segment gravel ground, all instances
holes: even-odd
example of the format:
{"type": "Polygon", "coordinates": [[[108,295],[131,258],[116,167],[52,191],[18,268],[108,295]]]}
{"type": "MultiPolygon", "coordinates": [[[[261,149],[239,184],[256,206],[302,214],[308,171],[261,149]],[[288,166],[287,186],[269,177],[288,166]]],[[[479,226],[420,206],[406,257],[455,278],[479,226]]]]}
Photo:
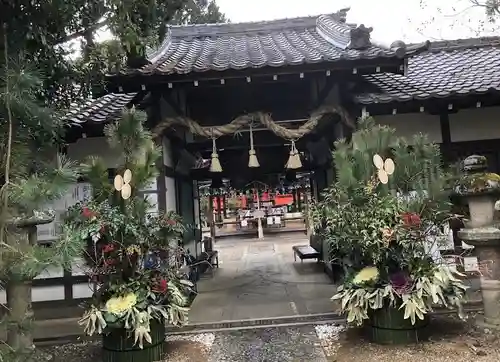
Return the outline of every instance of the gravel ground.
{"type": "Polygon", "coordinates": [[[366,361],[391,362],[395,360],[399,362],[485,362],[498,362],[500,358],[500,336],[487,330],[480,330],[474,327],[473,323],[475,316],[471,315],[468,322],[464,323],[451,316],[433,318],[431,329],[432,335],[428,342],[407,346],[381,346],[370,343],[364,339],[362,331],[357,329],[350,329],[340,334],[337,338],[321,339],[326,354],[329,361],[344,362],[357,362],[366,361]]]}
{"type": "MultiPolygon", "coordinates": [[[[363,339],[362,333],[356,329],[346,329],[342,326],[325,325],[255,329],[167,337],[167,354],[163,362],[324,362],[328,361],[345,362],[365,362],[370,361],[387,362],[396,360],[400,362],[498,362],[500,358],[500,336],[487,331],[477,329],[473,327],[474,316],[470,317],[470,323],[464,323],[450,316],[436,318],[433,322],[432,330],[433,334],[429,342],[408,346],[381,346],[372,344],[363,339]]],[[[83,342],[74,344],[40,348],[38,361],[70,362],[100,362],[100,344],[95,342],[83,342]]]]}
{"type": "Polygon", "coordinates": [[[215,339],[208,362],[224,362],[228,361],[239,362],[299,362],[303,361],[314,362],[325,362],[327,361],[321,347],[320,342],[312,326],[304,326],[302,327],[272,328],[234,331],[219,333],[215,339]]]}
{"type": "MultiPolygon", "coordinates": [[[[327,362],[318,337],[312,325],[303,327],[275,328],[220,332],[215,334],[209,333],[167,337],[167,354],[163,362],[223,362],[227,361],[236,362],[327,362]]],[[[80,343],[49,347],[39,349],[40,356],[39,360],[59,362],[96,362],[100,360],[100,343],[80,343]]]]}

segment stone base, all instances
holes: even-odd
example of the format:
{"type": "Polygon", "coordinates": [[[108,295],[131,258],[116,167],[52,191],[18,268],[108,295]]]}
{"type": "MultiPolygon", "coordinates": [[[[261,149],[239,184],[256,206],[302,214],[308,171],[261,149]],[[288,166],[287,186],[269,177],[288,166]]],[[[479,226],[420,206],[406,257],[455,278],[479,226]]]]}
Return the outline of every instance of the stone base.
{"type": "Polygon", "coordinates": [[[484,315],[478,315],[476,318],[475,323],[478,328],[484,329],[488,329],[494,331],[500,331],[500,324],[494,323],[492,323],[486,319],[485,319],[484,315]]]}

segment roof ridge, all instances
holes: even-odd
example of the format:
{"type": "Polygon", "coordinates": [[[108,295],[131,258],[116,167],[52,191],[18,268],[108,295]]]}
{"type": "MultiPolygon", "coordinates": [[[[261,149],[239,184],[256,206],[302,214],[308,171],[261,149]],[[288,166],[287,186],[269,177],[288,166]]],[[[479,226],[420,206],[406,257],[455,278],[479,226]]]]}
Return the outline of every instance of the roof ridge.
{"type": "MultiPolygon", "coordinates": [[[[172,25],[168,27],[170,33],[173,38],[191,39],[198,38],[206,38],[231,35],[251,34],[275,31],[279,31],[297,29],[304,29],[315,28],[318,19],[325,16],[324,14],[289,18],[248,22],[232,23],[199,24],[179,25],[172,25]]],[[[340,24],[346,24],[347,10],[341,10],[338,12],[326,15],[334,21],[340,24]]]]}
{"type": "Polygon", "coordinates": [[[500,36],[488,36],[484,37],[468,38],[463,38],[448,40],[430,41],[429,52],[436,52],[449,51],[471,49],[475,49],[487,47],[493,47],[500,46],[500,36]]]}
{"type": "Polygon", "coordinates": [[[287,17],[267,20],[243,21],[238,22],[218,23],[212,23],[190,24],[183,24],[169,25],[170,29],[185,28],[194,28],[226,26],[251,25],[265,25],[283,21],[290,21],[305,20],[316,21],[317,18],[323,15],[331,16],[335,18],[335,20],[342,22],[346,22],[347,13],[351,8],[344,8],[332,13],[320,13],[312,15],[302,16],[287,17]]]}

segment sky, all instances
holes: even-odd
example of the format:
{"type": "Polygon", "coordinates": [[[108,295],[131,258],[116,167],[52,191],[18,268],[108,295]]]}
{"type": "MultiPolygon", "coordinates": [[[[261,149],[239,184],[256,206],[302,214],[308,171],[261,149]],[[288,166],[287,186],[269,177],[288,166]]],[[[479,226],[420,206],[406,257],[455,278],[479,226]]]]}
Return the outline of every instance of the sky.
{"type": "MultiPolygon", "coordinates": [[[[460,39],[481,36],[500,35],[500,20],[495,24],[488,23],[483,8],[471,6],[471,0],[215,0],[220,8],[232,22],[243,22],[286,18],[333,13],[343,8],[349,7],[347,22],[361,24],[374,28],[371,37],[374,41],[387,45],[396,40],[402,40],[408,43],[422,42],[428,40],[434,41],[448,39],[460,39]]],[[[98,36],[98,40],[110,39],[111,34],[104,29],[98,36]]]]}
{"type": "MultiPolygon", "coordinates": [[[[331,13],[346,7],[352,8],[348,14],[348,22],[362,24],[373,27],[372,38],[384,42],[391,42],[395,40],[402,40],[408,42],[417,42],[429,40],[455,39],[473,37],[479,35],[495,35],[495,31],[484,31],[478,34],[479,22],[486,19],[483,8],[471,8],[469,0],[249,0],[216,0],[221,10],[234,22],[240,22],[264,20],[331,13]],[[428,6],[422,7],[422,1],[428,6]]],[[[500,35],[498,28],[488,25],[488,29],[496,29],[496,34],[500,35]]]]}

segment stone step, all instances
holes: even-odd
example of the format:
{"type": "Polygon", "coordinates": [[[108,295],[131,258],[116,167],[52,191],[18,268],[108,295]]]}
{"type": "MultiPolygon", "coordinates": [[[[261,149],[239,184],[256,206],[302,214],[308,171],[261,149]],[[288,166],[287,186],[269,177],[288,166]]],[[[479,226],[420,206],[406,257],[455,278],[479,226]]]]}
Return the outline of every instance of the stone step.
{"type": "Polygon", "coordinates": [[[181,327],[167,327],[167,333],[170,334],[202,333],[202,332],[222,330],[243,329],[261,327],[307,324],[332,323],[343,323],[344,318],[335,313],[323,313],[319,314],[297,315],[268,318],[233,320],[188,324],[181,327]]]}
{"type": "MultiPolygon", "coordinates": [[[[188,334],[221,331],[222,330],[250,329],[285,326],[292,326],[318,324],[336,324],[345,323],[345,318],[334,313],[323,313],[321,314],[298,315],[270,318],[251,319],[223,321],[204,323],[188,324],[182,327],[167,327],[167,334],[188,334]]],[[[84,336],[82,327],[78,325],[79,318],[65,318],[61,319],[39,320],[34,322],[34,335],[36,344],[58,344],[81,340],[94,339],[84,336]]],[[[465,306],[465,310],[470,312],[482,310],[482,301],[471,301],[465,306]]],[[[434,314],[454,313],[454,310],[441,309],[437,309],[434,314]]],[[[0,330],[0,341],[5,337],[5,331],[0,330]]],[[[98,335],[93,338],[100,338],[98,335]]]]}
{"type": "MultiPolygon", "coordinates": [[[[187,324],[181,327],[167,327],[167,333],[171,335],[182,334],[203,333],[228,330],[249,329],[275,327],[306,325],[317,324],[342,324],[347,322],[344,316],[340,316],[336,313],[322,313],[320,314],[297,315],[269,318],[232,320],[213,322],[187,324]]],[[[468,312],[475,312],[483,310],[482,301],[472,301],[467,303],[464,309],[468,312]]],[[[457,311],[441,308],[436,310],[431,314],[451,314],[457,311]]]]}

